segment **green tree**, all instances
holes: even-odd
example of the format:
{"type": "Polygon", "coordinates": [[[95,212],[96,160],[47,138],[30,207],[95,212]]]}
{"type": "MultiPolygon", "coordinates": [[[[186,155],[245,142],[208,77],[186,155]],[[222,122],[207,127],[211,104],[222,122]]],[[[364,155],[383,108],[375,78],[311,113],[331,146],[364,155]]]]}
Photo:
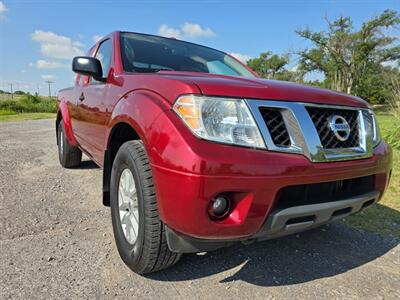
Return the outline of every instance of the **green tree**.
{"type": "Polygon", "coordinates": [[[258,58],[251,59],[247,62],[248,66],[254,70],[260,76],[264,78],[273,79],[279,74],[283,72],[285,67],[289,62],[289,57],[286,55],[281,56],[276,54],[272,54],[272,52],[268,51],[269,52],[261,53],[258,58]]]}
{"type": "Polygon", "coordinates": [[[306,73],[316,71],[322,72],[325,77],[325,82],[328,87],[335,90],[352,94],[362,97],[372,102],[381,102],[385,100],[387,90],[383,88],[388,85],[383,81],[389,76],[400,76],[397,68],[384,67],[384,63],[396,63],[400,58],[400,46],[396,45],[397,37],[384,35],[384,29],[398,25],[400,21],[400,17],[396,11],[386,10],[380,15],[364,23],[359,30],[355,30],[350,17],[341,17],[333,22],[327,19],[328,31],[314,32],[309,29],[295,31],[298,35],[310,41],[314,47],[299,52],[300,60],[299,68],[306,73]]]}

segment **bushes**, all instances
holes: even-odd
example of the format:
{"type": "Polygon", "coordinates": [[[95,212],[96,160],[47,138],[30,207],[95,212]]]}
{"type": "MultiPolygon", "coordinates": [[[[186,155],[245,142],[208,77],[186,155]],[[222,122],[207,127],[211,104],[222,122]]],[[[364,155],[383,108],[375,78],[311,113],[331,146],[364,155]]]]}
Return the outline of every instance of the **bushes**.
{"type": "Polygon", "coordinates": [[[12,112],[17,113],[27,113],[42,112],[46,112],[51,113],[56,112],[56,101],[51,99],[46,99],[39,96],[35,96],[30,94],[26,94],[15,100],[8,100],[0,101],[0,112],[7,112],[8,115],[12,112]]]}
{"type": "Polygon", "coordinates": [[[395,149],[400,150],[400,79],[392,80],[392,85],[393,87],[391,96],[389,100],[389,105],[390,109],[389,113],[394,116],[395,123],[390,126],[384,136],[385,140],[395,149]]]}
{"type": "Polygon", "coordinates": [[[388,130],[384,136],[384,139],[395,149],[400,150],[400,124],[396,124],[398,125],[394,125],[392,128],[388,129],[388,130]]]}

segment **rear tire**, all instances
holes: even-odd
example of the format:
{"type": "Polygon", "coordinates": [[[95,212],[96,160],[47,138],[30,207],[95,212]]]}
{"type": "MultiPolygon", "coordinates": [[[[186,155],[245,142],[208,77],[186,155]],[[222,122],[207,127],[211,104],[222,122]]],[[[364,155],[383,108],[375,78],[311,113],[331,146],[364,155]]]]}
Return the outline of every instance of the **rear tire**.
{"type": "Polygon", "coordinates": [[[155,192],[150,165],[145,149],[141,141],[128,141],[121,146],[113,163],[111,178],[110,192],[112,224],[116,243],[120,256],[127,266],[135,272],[141,274],[149,273],[161,270],[171,266],[177,262],[181,255],[170,251],[167,244],[164,224],[159,217],[155,192]],[[132,228],[131,233],[127,233],[129,224],[136,224],[132,228]],[[127,173],[130,179],[126,180],[127,173]],[[127,222],[125,217],[131,220],[127,222]]]}
{"type": "Polygon", "coordinates": [[[80,163],[82,158],[82,151],[78,148],[71,145],[69,143],[65,135],[65,133],[62,120],[59,122],[57,135],[58,137],[58,151],[60,164],[65,168],[71,168],[79,166],[80,163]]]}

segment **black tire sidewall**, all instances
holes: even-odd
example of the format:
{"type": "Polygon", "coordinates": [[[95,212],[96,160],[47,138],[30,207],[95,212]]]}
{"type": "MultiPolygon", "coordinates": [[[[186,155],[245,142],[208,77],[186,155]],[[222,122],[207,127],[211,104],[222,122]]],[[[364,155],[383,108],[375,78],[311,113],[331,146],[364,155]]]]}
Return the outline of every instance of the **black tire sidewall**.
{"type": "Polygon", "coordinates": [[[57,139],[58,144],[59,160],[60,164],[65,168],[73,168],[79,166],[80,163],[82,158],[82,151],[77,147],[70,145],[65,133],[66,132],[64,126],[63,121],[61,120],[58,126],[57,139]],[[61,148],[61,141],[63,142],[61,148]]]}
{"type": "Polygon", "coordinates": [[[66,143],[64,129],[62,122],[62,120],[59,124],[58,129],[58,136],[57,134],[58,140],[58,151],[59,161],[62,166],[66,165],[65,164],[65,141],[66,143]],[[60,141],[62,137],[63,141],[63,149],[61,149],[61,145],[60,141]]]}
{"type": "Polygon", "coordinates": [[[135,162],[134,158],[131,153],[131,151],[128,151],[128,147],[122,147],[118,153],[113,164],[111,175],[110,192],[110,202],[114,236],[119,253],[123,261],[130,267],[134,269],[138,264],[142,255],[145,234],[144,209],[144,202],[143,195],[144,197],[140,175],[140,169],[135,162]],[[118,191],[119,181],[122,171],[127,168],[132,172],[134,177],[137,193],[139,209],[139,231],[137,239],[134,245],[129,244],[126,240],[121,226],[118,203],[118,191]]]}

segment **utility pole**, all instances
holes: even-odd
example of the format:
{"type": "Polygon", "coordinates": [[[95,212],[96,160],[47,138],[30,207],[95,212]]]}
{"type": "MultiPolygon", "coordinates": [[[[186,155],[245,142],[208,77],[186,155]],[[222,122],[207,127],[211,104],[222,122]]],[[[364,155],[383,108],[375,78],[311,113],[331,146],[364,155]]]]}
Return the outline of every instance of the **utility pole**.
{"type": "Polygon", "coordinates": [[[13,98],[13,85],[11,82],[10,84],[11,98],[12,100],[13,98]]]}
{"type": "Polygon", "coordinates": [[[37,96],[39,96],[39,84],[38,83],[36,84],[37,90],[37,96]]]}
{"type": "Polygon", "coordinates": [[[51,84],[55,82],[49,80],[44,82],[48,83],[49,98],[51,99],[51,84]]]}

